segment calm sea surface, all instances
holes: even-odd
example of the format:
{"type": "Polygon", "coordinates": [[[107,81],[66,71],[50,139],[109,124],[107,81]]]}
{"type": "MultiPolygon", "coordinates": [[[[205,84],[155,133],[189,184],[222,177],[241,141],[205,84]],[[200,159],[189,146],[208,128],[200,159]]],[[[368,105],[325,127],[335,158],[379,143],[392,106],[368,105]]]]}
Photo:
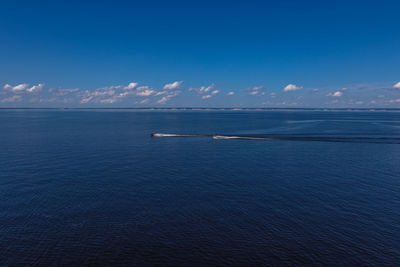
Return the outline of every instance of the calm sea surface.
{"type": "Polygon", "coordinates": [[[193,266],[198,265],[360,265],[398,265],[400,261],[400,112],[281,111],[195,111],[75,110],[0,110],[0,265],[108,265],[112,264],[193,266]],[[272,141],[258,140],[215,140],[209,137],[185,138],[150,138],[150,132],[170,133],[217,134],[249,136],[277,136],[285,139],[272,141]]]}

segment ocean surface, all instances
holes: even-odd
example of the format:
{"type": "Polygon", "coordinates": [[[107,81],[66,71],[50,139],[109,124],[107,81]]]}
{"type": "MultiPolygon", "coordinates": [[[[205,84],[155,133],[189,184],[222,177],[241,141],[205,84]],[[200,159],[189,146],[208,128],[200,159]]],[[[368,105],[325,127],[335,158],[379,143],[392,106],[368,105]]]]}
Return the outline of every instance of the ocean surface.
{"type": "Polygon", "coordinates": [[[265,265],[347,265],[399,266],[400,258],[400,112],[376,111],[153,111],[128,110],[0,110],[0,265],[115,265],[119,264],[145,266],[162,265],[180,266],[265,265]],[[150,137],[150,132],[188,134],[213,134],[260,137],[274,136],[275,140],[216,140],[211,137],[150,137]]]}

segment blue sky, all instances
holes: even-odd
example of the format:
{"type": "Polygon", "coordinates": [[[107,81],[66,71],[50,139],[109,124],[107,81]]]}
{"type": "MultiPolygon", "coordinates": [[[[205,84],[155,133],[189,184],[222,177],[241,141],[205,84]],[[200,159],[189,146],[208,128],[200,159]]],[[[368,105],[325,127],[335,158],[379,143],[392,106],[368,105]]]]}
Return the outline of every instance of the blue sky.
{"type": "Polygon", "coordinates": [[[14,1],[0,2],[0,107],[188,107],[396,107],[400,107],[400,1],[191,1],[84,1],[14,1]]]}

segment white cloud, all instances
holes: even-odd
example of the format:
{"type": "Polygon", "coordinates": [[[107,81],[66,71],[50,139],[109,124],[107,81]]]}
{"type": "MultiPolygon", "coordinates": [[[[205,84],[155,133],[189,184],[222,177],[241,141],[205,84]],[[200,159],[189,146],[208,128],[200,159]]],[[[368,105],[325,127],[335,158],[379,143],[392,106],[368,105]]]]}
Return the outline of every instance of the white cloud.
{"type": "Polygon", "coordinates": [[[157,101],[158,104],[164,104],[172,98],[175,97],[180,94],[180,91],[174,91],[170,93],[168,93],[168,94],[157,101]]]}
{"type": "Polygon", "coordinates": [[[90,93],[94,96],[109,96],[114,95],[116,91],[114,90],[103,89],[100,89],[96,90],[90,93]]]}
{"type": "Polygon", "coordinates": [[[163,89],[166,90],[170,90],[179,89],[183,82],[184,81],[175,81],[175,82],[167,84],[164,85],[163,89]]]}
{"type": "Polygon", "coordinates": [[[159,100],[156,102],[160,104],[165,104],[168,100],[168,98],[164,96],[165,97],[163,97],[159,100]]]}
{"type": "Polygon", "coordinates": [[[22,100],[22,97],[19,95],[15,95],[7,98],[2,99],[1,102],[6,103],[10,103],[20,101],[22,100]]]}
{"type": "Polygon", "coordinates": [[[255,86],[251,88],[248,88],[248,90],[254,91],[258,91],[264,88],[264,86],[255,86]]]}
{"type": "Polygon", "coordinates": [[[231,96],[235,94],[235,92],[231,91],[230,93],[229,91],[227,95],[231,96]]]}
{"type": "Polygon", "coordinates": [[[189,91],[194,91],[201,95],[202,94],[207,93],[214,89],[215,88],[215,84],[212,84],[208,86],[203,86],[199,88],[189,88],[189,91]]]}
{"type": "Polygon", "coordinates": [[[139,83],[132,82],[128,84],[129,85],[122,88],[125,90],[131,90],[135,88],[138,84],[139,83]]]}
{"type": "Polygon", "coordinates": [[[198,93],[198,94],[202,94],[207,93],[214,89],[215,88],[215,84],[212,84],[208,86],[202,86],[199,88],[189,88],[189,91],[194,91],[198,93]]]}
{"type": "Polygon", "coordinates": [[[264,89],[264,86],[256,86],[248,88],[245,90],[250,91],[249,94],[250,95],[257,95],[260,91],[260,90],[264,89]]]}
{"type": "Polygon", "coordinates": [[[148,86],[139,86],[141,87],[137,87],[138,92],[139,91],[149,89],[151,88],[148,86]]]}
{"type": "Polygon", "coordinates": [[[74,93],[78,93],[79,91],[79,89],[78,88],[66,89],[62,89],[51,88],[49,89],[49,93],[50,93],[55,96],[64,96],[74,93]]]}
{"type": "Polygon", "coordinates": [[[361,101],[357,101],[358,102],[354,102],[356,103],[354,104],[361,105],[365,102],[361,101]]]}
{"type": "Polygon", "coordinates": [[[219,90],[215,90],[210,93],[210,94],[202,96],[202,99],[208,99],[216,95],[220,92],[219,90]]]}
{"type": "Polygon", "coordinates": [[[108,86],[106,87],[100,88],[97,90],[101,89],[106,90],[129,90],[127,91],[135,89],[137,87],[138,83],[132,82],[127,85],[128,86],[119,85],[108,86]]]}
{"type": "Polygon", "coordinates": [[[329,93],[325,96],[334,97],[340,97],[344,94],[343,93],[342,91],[337,91],[333,93],[329,93]]]}
{"type": "Polygon", "coordinates": [[[393,88],[398,89],[400,89],[400,82],[396,83],[394,86],[393,84],[393,88]]]}
{"type": "Polygon", "coordinates": [[[31,86],[33,87],[28,88],[29,84],[25,83],[14,86],[12,86],[9,84],[4,85],[3,87],[5,90],[9,90],[15,93],[24,93],[22,92],[35,93],[40,92],[45,85],[44,83],[41,83],[37,85],[31,86]]]}
{"type": "Polygon", "coordinates": [[[140,104],[145,104],[149,102],[149,99],[147,98],[142,100],[141,99],[140,104]]]}
{"type": "Polygon", "coordinates": [[[199,90],[200,93],[204,93],[208,92],[214,88],[216,86],[213,84],[207,87],[203,86],[202,86],[199,90]]]}
{"type": "Polygon", "coordinates": [[[136,95],[142,97],[147,97],[155,93],[155,90],[147,89],[145,89],[145,90],[137,92],[136,95]]]}
{"type": "Polygon", "coordinates": [[[294,84],[288,84],[283,90],[283,92],[295,91],[299,90],[303,88],[302,86],[298,86],[294,84]]]}
{"type": "Polygon", "coordinates": [[[97,103],[115,103],[121,101],[126,98],[131,97],[147,97],[155,94],[157,91],[148,86],[143,86],[137,87],[138,83],[130,83],[126,86],[119,85],[115,86],[110,86],[96,89],[92,91],[87,90],[82,92],[78,92],[77,96],[81,98],[80,103],[85,104],[90,102],[97,103]]]}
{"type": "Polygon", "coordinates": [[[332,96],[335,97],[341,97],[343,94],[343,92],[339,91],[337,91],[333,93],[332,96]]]}
{"type": "Polygon", "coordinates": [[[161,92],[157,92],[153,95],[155,96],[158,96],[168,94],[168,92],[166,91],[159,91],[161,92]]]}
{"type": "Polygon", "coordinates": [[[88,96],[90,97],[82,98],[80,102],[81,104],[85,104],[91,101],[94,97],[92,96],[88,96]]]}
{"type": "Polygon", "coordinates": [[[25,84],[20,84],[16,86],[14,86],[14,87],[8,84],[6,84],[3,88],[7,90],[10,90],[16,93],[24,91],[28,86],[28,84],[24,83],[25,84]]]}
{"type": "Polygon", "coordinates": [[[28,86],[28,84],[22,84],[18,85],[12,88],[12,91],[17,92],[17,91],[21,91],[25,90],[28,86]]]}
{"type": "Polygon", "coordinates": [[[100,103],[104,103],[108,104],[117,102],[117,99],[115,98],[110,98],[108,99],[103,99],[99,100],[100,103]]]}
{"type": "MultiPolygon", "coordinates": [[[[203,95],[202,98],[203,99],[208,99],[216,95],[221,91],[217,90],[212,90],[215,88],[215,84],[212,84],[208,86],[202,86],[199,88],[189,88],[189,91],[194,91],[201,95],[207,93],[207,95],[203,95]]],[[[227,94],[229,95],[233,95],[235,93],[233,92],[231,92],[227,94]],[[233,94],[229,94],[232,93],[234,93],[233,94]]]]}
{"type": "Polygon", "coordinates": [[[124,98],[130,95],[132,95],[132,92],[124,92],[120,93],[115,97],[120,98],[124,98]]]}
{"type": "Polygon", "coordinates": [[[32,86],[32,87],[26,89],[27,92],[31,93],[35,93],[40,92],[45,85],[44,83],[40,83],[40,84],[32,86]]]}

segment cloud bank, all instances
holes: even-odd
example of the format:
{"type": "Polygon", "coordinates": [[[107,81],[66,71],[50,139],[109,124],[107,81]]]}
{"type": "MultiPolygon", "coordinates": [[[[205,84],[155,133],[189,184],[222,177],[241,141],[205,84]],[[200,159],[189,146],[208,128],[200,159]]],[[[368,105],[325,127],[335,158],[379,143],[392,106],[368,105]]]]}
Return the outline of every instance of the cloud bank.
{"type": "Polygon", "coordinates": [[[27,102],[32,103],[58,103],[81,104],[111,104],[124,101],[127,103],[146,104],[152,101],[155,103],[164,104],[181,93],[177,89],[181,86],[182,82],[176,82],[163,86],[168,90],[157,90],[146,85],[142,86],[135,82],[131,82],[126,85],[115,85],[94,89],[96,90],[82,90],[78,88],[62,89],[64,88],[49,88],[48,90],[44,90],[46,84],[42,83],[30,86],[26,83],[15,85],[5,84],[0,95],[5,96],[0,101],[2,103],[9,103],[20,102],[26,99],[27,102]],[[138,98],[146,98],[139,100],[134,100],[138,98]]]}
{"type": "Polygon", "coordinates": [[[379,107],[391,106],[396,107],[400,104],[399,97],[400,81],[394,84],[378,86],[371,85],[362,87],[362,92],[360,86],[338,87],[341,88],[330,92],[325,89],[313,89],[305,90],[304,94],[285,94],[287,92],[300,90],[304,88],[295,84],[289,84],[281,90],[272,88],[273,92],[268,91],[261,85],[250,87],[236,91],[218,89],[214,83],[198,87],[192,87],[188,89],[182,89],[183,81],[175,81],[163,85],[159,88],[155,88],[148,85],[143,85],[136,82],[131,82],[124,84],[107,86],[94,89],[62,88],[47,87],[45,83],[37,83],[33,84],[25,83],[7,83],[0,86],[0,107],[17,106],[29,107],[34,106],[61,106],[68,107],[93,106],[128,107],[134,105],[158,106],[168,104],[178,106],[190,100],[190,95],[196,96],[198,103],[223,105],[227,103],[237,106],[246,105],[252,106],[265,105],[280,107],[291,106],[307,107],[329,105],[336,107],[346,106],[379,107]],[[215,97],[215,101],[209,102],[206,101],[215,97]],[[332,97],[328,102],[324,96],[332,97]],[[379,90],[385,90],[384,96],[379,90]],[[232,98],[235,94],[239,96],[232,98]],[[238,101],[234,104],[232,100],[238,101]]]}

